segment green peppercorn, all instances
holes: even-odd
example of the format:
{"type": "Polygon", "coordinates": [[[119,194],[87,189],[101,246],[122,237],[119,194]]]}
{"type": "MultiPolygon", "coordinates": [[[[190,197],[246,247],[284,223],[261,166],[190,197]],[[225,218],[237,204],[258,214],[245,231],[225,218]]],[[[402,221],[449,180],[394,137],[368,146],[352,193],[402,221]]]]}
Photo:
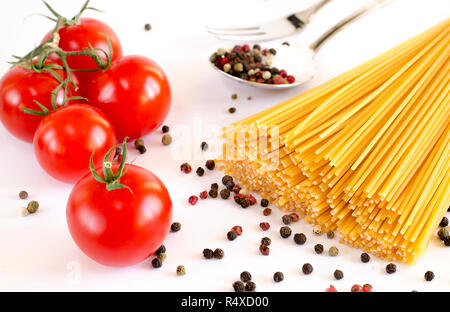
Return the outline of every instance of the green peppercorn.
{"type": "Polygon", "coordinates": [[[161,260],[161,261],[165,261],[167,257],[166,253],[161,253],[157,255],[157,258],[161,260]]]}
{"type": "Polygon", "coordinates": [[[136,149],[141,153],[139,154],[144,154],[146,152],[146,148],[143,140],[142,139],[138,139],[136,140],[135,140],[134,144],[136,149]]]}
{"type": "Polygon", "coordinates": [[[327,238],[332,239],[335,237],[335,233],[332,231],[328,231],[327,234],[327,238]]]}
{"type": "Polygon", "coordinates": [[[244,67],[242,63],[237,63],[233,66],[233,70],[237,72],[242,72],[244,69],[244,67]]]}
{"type": "Polygon", "coordinates": [[[231,68],[231,67],[230,63],[228,63],[224,65],[223,68],[224,72],[228,72],[226,73],[230,72],[231,68]]]}
{"type": "Polygon", "coordinates": [[[178,265],[176,271],[178,276],[181,276],[186,274],[186,270],[184,266],[182,265],[178,265]]]}
{"type": "Polygon", "coordinates": [[[334,257],[338,255],[339,253],[339,251],[337,247],[333,246],[331,247],[330,248],[328,252],[331,257],[334,257]]]}
{"type": "Polygon", "coordinates": [[[25,191],[20,191],[19,196],[20,199],[24,199],[28,198],[28,193],[25,191]]]}
{"type": "Polygon", "coordinates": [[[445,238],[449,236],[449,233],[447,229],[443,228],[442,228],[438,231],[438,235],[440,239],[440,240],[444,240],[445,238]]]}
{"type": "Polygon", "coordinates": [[[35,213],[38,209],[39,207],[39,203],[36,201],[31,201],[27,206],[27,211],[31,214],[35,213]]]}
{"type": "Polygon", "coordinates": [[[171,144],[172,142],[172,138],[170,134],[165,134],[164,136],[163,134],[162,141],[163,145],[167,145],[166,146],[171,144]]]}

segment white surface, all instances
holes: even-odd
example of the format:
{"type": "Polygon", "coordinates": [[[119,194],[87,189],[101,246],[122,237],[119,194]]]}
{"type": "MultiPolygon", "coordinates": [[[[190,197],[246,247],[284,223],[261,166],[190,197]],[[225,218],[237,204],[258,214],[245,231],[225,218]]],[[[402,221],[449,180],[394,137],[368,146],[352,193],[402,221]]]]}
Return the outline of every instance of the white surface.
{"type": "MultiPolygon", "coordinates": [[[[361,251],[347,247],[325,237],[313,237],[311,226],[301,221],[292,225],[293,232],[304,232],[309,239],[305,246],[296,246],[291,238],[284,240],[279,235],[282,213],[276,210],[271,217],[262,217],[260,205],[244,210],[230,201],[216,200],[201,201],[195,206],[187,205],[187,199],[220,179],[220,171],[208,172],[201,179],[194,173],[186,175],[180,173],[179,164],[188,159],[194,169],[205,162],[193,154],[189,157],[175,157],[177,142],[191,142],[191,150],[198,154],[200,142],[213,130],[287,99],[344,71],[450,16],[449,0],[398,0],[354,24],[324,46],[316,58],[317,73],[313,81],[297,89],[279,92],[262,91],[226,81],[211,69],[205,61],[217,46],[225,45],[206,33],[204,24],[232,18],[237,23],[282,15],[314,1],[247,1],[252,10],[246,10],[241,1],[106,1],[94,0],[91,5],[108,12],[104,14],[92,12],[86,14],[103,20],[112,26],[121,39],[125,54],[141,54],[153,58],[164,68],[170,79],[173,91],[173,106],[166,124],[171,126],[175,142],[171,147],[162,147],[160,130],[145,138],[149,151],[135,162],[156,173],[165,183],[171,194],[174,206],[174,221],[182,222],[182,230],[175,234],[169,233],[166,243],[168,257],[161,269],[152,269],[149,262],[127,268],[111,268],[100,265],[87,258],[72,241],[65,222],[65,204],[72,186],[52,179],[41,170],[33,155],[32,146],[18,141],[0,125],[1,164],[0,197],[0,290],[71,290],[213,291],[229,291],[242,270],[250,270],[259,291],[322,291],[332,283],[339,291],[348,291],[354,283],[371,283],[376,291],[450,291],[449,248],[443,248],[441,242],[434,238],[426,255],[413,267],[398,264],[397,274],[388,275],[383,271],[387,262],[374,258],[367,265],[359,261],[361,251]],[[18,191],[25,189],[42,205],[38,214],[26,217],[20,217],[20,207],[27,203],[18,199],[18,191]],[[321,242],[326,248],[336,244],[341,254],[335,258],[314,254],[313,245],[321,242]],[[226,257],[218,261],[202,259],[202,249],[207,248],[224,248],[226,257]],[[260,238],[267,235],[272,238],[271,255],[266,257],[260,255],[258,250],[260,238]],[[233,242],[226,240],[226,232],[236,224],[243,226],[244,234],[233,242]],[[312,275],[306,276],[299,272],[306,261],[315,267],[312,275]],[[275,271],[283,271],[286,279],[277,285],[271,280],[275,271]],[[175,271],[178,264],[186,265],[187,275],[177,278],[175,271]],[[346,275],[342,281],[335,281],[332,275],[335,269],[341,269],[346,275]],[[267,219],[273,227],[267,232],[262,232],[257,225],[267,219]],[[435,281],[425,282],[423,276],[428,269],[436,273],[435,281]],[[148,22],[152,24],[151,32],[143,32],[143,25],[148,22]],[[237,112],[231,116],[227,111],[230,106],[237,106],[237,112]],[[235,102],[230,99],[232,92],[240,96],[235,102]],[[246,101],[247,96],[252,96],[253,101],[246,101]]],[[[0,73],[5,73],[12,54],[24,54],[52,27],[52,23],[37,16],[23,20],[29,14],[46,11],[40,1],[2,1],[0,13],[1,32],[0,73]]],[[[305,32],[286,40],[307,44],[333,23],[366,1],[336,0],[315,16],[305,32]]],[[[56,9],[69,16],[74,15],[83,1],[53,1],[56,9]]],[[[133,148],[132,157],[137,155],[133,148]]]]}

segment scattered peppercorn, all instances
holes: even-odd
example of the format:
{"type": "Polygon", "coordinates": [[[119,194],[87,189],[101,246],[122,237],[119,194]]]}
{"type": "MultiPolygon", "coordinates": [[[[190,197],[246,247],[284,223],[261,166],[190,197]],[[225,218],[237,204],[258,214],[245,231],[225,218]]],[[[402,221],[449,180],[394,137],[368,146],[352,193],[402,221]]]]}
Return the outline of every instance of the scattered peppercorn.
{"type": "Polygon", "coordinates": [[[263,215],[266,216],[270,215],[272,213],[272,209],[270,208],[265,208],[263,211],[263,215]]]}
{"type": "Polygon", "coordinates": [[[236,239],[237,237],[237,235],[235,231],[229,231],[227,234],[227,236],[228,240],[232,241],[236,239]]]}
{"type": "Polygon", "coordinates": [[[358,284],[356,284],[351,287],[351,292],[360,292],[362,291],[362,287],[358,284]]]}
{"type": "Polygon", "coordinates": [[[162,127],[162,132],[164,133],[168,133],[170,129],[169,126],[165,125],[162,127]]]}
{"type": "Polygon", "coordinates": [[[28,203],[26,210],[27,208],[28,213],[32,214],[36,212],[37,211],[39,207],[39,203],[36,201],[31,201],[30,203],[29,201],[29,205],[28,203]]]}
{"type": "Polygon", "coordinates": [[[272,245],[271,244],[271,239],[268,237],[263,237],[261,240],[261,245],[268,246],[272,245]]]}
{"type": "Polygon", "coordinates": [[[366,253],[362,253],[361,256],[361,262],[366,263],[368,263],[370,260],[370,255],[366,253]]]}
{"type": "Polygon", "coordinates": [[[215,164],[214,160],[207,160],[205,166],[206,168],[210,170],[214,170],[215,166],[215,164]]]}
{"type": "Polygon", "coordinates": [[[297,245],[301,245],[305,244],[306,240],[307,240],[306,236],[302,233],[296,233],[294,236],[294,240],[297,245]]]}
{"type": "Polygon", "coordinates": [[[229,189],[222,189],[220,192],[220,194],[221,198],[226,200],[227,199],[230,197],[230,193],[229,189]]]}
{"type": "Polygon", "coordinates": [[[228,110],[228,112],[232,114],[236,112],[236,108],[234,107],[230,107],[228,110]]]}
{"type": "Polygon", "coordinates": [[[364,284],[362,288],[362,291],[365,292],[372,292],[372,290],[373,288],[371,284],[364,284]]]}
{"type": "Polygon", "coordinates": [[[212,259],[214,257],[214,253],[213,250],[207,248],[203,250],[203,254],[206,259],[212,259]]]}
{"type": "Polygon", "coordinates": [[[162,136],[162,141],[163,145],[167,145],[166,146],[171,144],[172,142],[172,138],[170,134],[166,134],[162,136]]]}
{"type": "Polygon", "coordinates": [[[146,152],[146,148],[143,140],[142,139],[138,139],[136,140],[135,140],[134,144],[136,149],[141,153],[139,154],[144,154],[146,152]]]}
{"type": "Polygon", "coordinates": [[[448,226],[449,222],[449,221],[447,217],[443,217],[443,218],[440,223],[439,225],[440,227],[444,227],[448,226]]]}
{"type": "Polygon", "coordinates": [[[259,224],[260,228],[264,231],[266,231],[270,228],[270,224],[267,222],[262,222],[259,224]]]}
{"type": "Polygon", "coordinates": [[[442,228],[438,231],[438,235],[440,239],[440,240],[444,240],[446,236],[447,238],[449,235],[449,233],[447,229],[443,228],[442,228]]]}
{"type": "Polygon", "coordinates": [[[144,25],[144,29],[147,31],[150,31],[151,29],[151,24],[147,23],[144,25]]]}
{"type": "Polygon", "coordinates": [[[386,271],[388,274],[392,274],[396,272],[396,265],[392,263],[388,264],[386,267],[386,271]]]}
{"type": "Polygon", "coordinates": [[[234,181],[228,181],[225,185],[230,192],[235,186],[235,185],[234,181]]]}
{"type": "Polygon", "coordinates": [[[448,247],[450,247],[450,236],[446,236],[448,237],[445,237],[443,241],[445,246],[448,247]]]}
{"type": "Polygon", "coordinates": [[[293,222],[297,222],[299,219],[299,217],[297,213],[290,213],[289,216],[291,217],[292,221],[293,222]]]}
{"type": "Polygon", "coordinates": [[[334,275],[335,279],[337,280],[341,280],[344,276],[343,272],[340,270],[335,270],[334,275]]]}
{"type": "Polygon", "coordinates": [[[285,46],[290,46],[289,42],[286,41],[281,44],[285,46]]]}
{"type": "Polygon", "coordinates": [[[205,171],[202,167],[198,167],[196,171],[196,174],[199,176],[203,176],[205,172],[205,171]]]}
{"type": "Polygon", "coordinates": [[[288,225],[292,223],[292,217],[289,215],[283,215],[282,218],[282,222],[286,225],[288,225]]]}
{"type": "Polygon", "coordinates": [[[325,289],[325,292],[337,292],[337,289],[332,285],[330,285],[329,288],[325,289]]]}
{"type": "Polygon", "coordinates": [[[215,249],[214,254],[213,252],[214,258],[218,259],[222,259],[224,256],[224,251],[222,249],[219,248],[215,249]]]}
{"type": "Polygon", "coordinates": [[[327,234],[327,238],[329,239],[333,239],[335,237],[335,233],[332,231],[328,231],[327,234]]]}
{"type": "Polygon", "coordinates": [[[151,264],[152,263],[153,268],[160,268],[162,265],[162,260],[157,257],[156,257],[152,260],[151,264]]]}
{"type": "Polygon", "coordinates": [[[239,202],[242,208],[248,208],[250,205],[250,200],[248,198],[244,198],[239,201],[241,202],[239,202]]]}
{"type": "Polygon", "coordinates": [[[243,283],[240,281],[235,281],[232,285],[233,288],[235,292],[243,292],[245,291],[245,287],[244,283],[243,283]]]}
{"type": "Polygon", "coordinates": [[[192,171],[192,167],[187,163],[184,163],[180,165],[180,170],[185,173],[187,174],[191,172],[192,171]]]}
{"type": "Polygon", "coordinates": [[[210,188],[213,189],[214,189],[218,190],[219,186],[217,183],[212,183],[210,188]]]}
{"type": "Polygon", "coordinates": [[[203,151],[206,151],[208,148],[208,144],[206,142],[202,142],[200,148],[201,146],[201,150],[203,151]]]}
{"type": "Polygon", "coordinates": [[[274,281],[278,283],[279,282],[283,281],[284,279],[284,274],[281,272],[276,272],[273,277],[274,281]]]}
{"type": "Polygon", "coordinates": [[[205,189],[205,191],[202,191],[199,195],[200,198],[202,199],[206,199],[208,197],[208,193],[205,189]]]}
{"type": "Polygon", "coordinates": [[[237,95],[235,92],[234,94],[232,94],[231,98],[234,100],[236,100],[238,96],[237,95]]]}
{"type": "Polygon", "coordinates": [[[280,234],[282,238],[286,238],[290,236],[292,232],[290,227],[284,226],[280,228],[280,234]]]}
{"type": "Polygon", "coordinates": [[[254,282],[250,281],[247,283],[246,283],[245,287],[246,291],[251,292],[255,291],[256,287],[256,284],[254,282]]]}
{"type": "Polygon", "coordinates": [[[247,99],[248,101],[252,100],[252,97],[250,96],[249,95],[247,99]]]}
{"type": "Polygon", "coordinates": [[[178,222],[174,222],[172,223],[170,228],[171,232],[178,232],[181,228],[181,224],[178,222]]]}
{"type": "Polygon", "coordinates": [[[434,279],[435,275],[432,271],[427,271],[424,276],[425,280],[428,281],[432,281],[434,279]]]}
{"type": "Polygon", "coordinates": [[[208,193],[211,198],[217,198],[218,194],[218,190],[214,188],[210,190],[209,193],[208,193]]]}
{"type": "Polygon", "coordinates": [[[309,263],[305,263],[302,268],[303,273],[306,275],[308,275],[312,273],[313,272],[313,268],[311,264],[309,263]]]}
{"type": "Polygon", "coordinates": [[[241,190],[241,186],[239,184],[235,184],[235,185],[232,190],[233,193],[235,194],[239,194],[241,190]]]}
{"type": "Polygon", "coordinates": [[[240,280],[245,283],[247,283],[252,280],[252,276],[250,272],[247,271],[243,271],[240,275],[240,280]]]}
{"type": "Polygon", "coordinates": [[[161,260],[162,262],[166,260],[167,256],[166,253],[161,253],[157,255],[157,258],[161,260]]]}
{"type": "Polygon", "coordinates": [[[268,207],[269,203],[270,202],[266,199],[261,199],[261,206],[264,207],[268,207]]]}
{"type": "Polygon", "coordinates": [[[321,235],[322,233],[322,229],[320,225],[317,225],[313,226],[313,233],[317,235],[321,235]]]}
{"type": "Polygon", "coordinates": [[[176,271],[178,276],[181,276],[186,274],[186,270],[184,266],[182,265],[178,265],[176,271]]]}
{"type": "Polygon", "coordinates": [[[20,191],[19,196],[20,199],[24,199],[28,198],[28,193],[25,191],[20,191]]]}
{"type": "Polygon", "coordinates": [[[270,251],[270,248],[268,246],[261,244],[259,248],[261,253],[261,254],[265,255],[269,255],[270,251]]]}
{"type": "Polygon", "coordinates": [[[339,253],[339,251],[337,247],[333,246],[331,247],[330,248],[328,252],[331,257],[334,257],[338,255],[339,253]]]}
{"type": "Polygon", "coordinates": [[[198,197],[194,195],[193,195],[189,197],[188,201],[191,205],[195,205],[198,201],[198,197]]]}
{"type": "Polygon", "coordinates": [[[318,254],[322,254],[324,249],[323,245],[319,244],[316,244],[314,247],[315,252],[318,254]]]}
{"type": "Polygon", "coordinates": [[[222,180],[223,185],[225,185],[226,187],[227,183],[232,182],[233,182],[233,178],[231,176],[227,175],[225,175],[224,177],[223,175],[221,182],[222,180]]]}
{"type": "Polygon", "coordinates": [[[242,233],[243,231],[241,226],[237,225],[233,227],[232,230],[233,231],[239,236],[243,234],[242,233]]]}
{"type": "Polygon", "coordinates": [[[159,255],[161,253],[165,253],[166,251],[166,249],[164,245],[162,245],[155,251],[155,255],[159,255]]]}

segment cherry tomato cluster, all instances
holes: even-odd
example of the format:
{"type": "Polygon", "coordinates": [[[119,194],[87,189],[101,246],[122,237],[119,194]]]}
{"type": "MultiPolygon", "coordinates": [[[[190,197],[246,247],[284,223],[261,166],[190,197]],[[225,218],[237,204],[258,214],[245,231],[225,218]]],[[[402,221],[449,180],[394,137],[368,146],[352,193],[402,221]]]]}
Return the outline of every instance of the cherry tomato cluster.
{"type": "Polygon", "coordinates": [[[24,57],[18,57],[12,69],[4,75],[0,82],[0,120],[8,131],[17,138],[33,144],[35,155],[42,168],[51,176],[63,182],[75,183],[67,205],[67,220],[72,237],[81,249],[93,259],[103,264],[120,266],[138,263],[155,252],[163,241],[169,230],[172,213],[172,203],[164,184],[155,176],[145,169],[130,164],[126,165],[126,138],[136,139],[149,133],[161,125],[169,112],[171,100],[171,90],[166,76],[161,68],[149,58],[135,55],[123,56],[119,38],[107,24],[92,18],[81,18],[82,11],[89,9],[87,0],[78,15],[71,19],[64,18],[45,3],[54,16],[55,28],[44,36],[40,45],[24,57]],[[121,164],[111,164],[111,154],[117,147],[117,139],[123,140],[121,164]],[[103,169],[101,174],[96,173],[98,169],[103,169]]]}

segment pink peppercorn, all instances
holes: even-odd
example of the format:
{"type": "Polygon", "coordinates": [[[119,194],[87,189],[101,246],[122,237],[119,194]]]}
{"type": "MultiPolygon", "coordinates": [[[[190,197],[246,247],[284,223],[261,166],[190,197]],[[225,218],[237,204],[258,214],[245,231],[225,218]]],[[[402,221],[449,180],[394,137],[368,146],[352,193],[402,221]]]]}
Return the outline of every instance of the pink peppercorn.
{"type": "Polygon", "coordinates": [[[269,247],[266,246],[261,244],[259,248],[261,253],[261,254],[265,255],[269,255],[270,251],[269,247]]]}
{"type": "Polygon", "coordinates": [[[221,63],[222,68],[225,64],[229,63],[229,59],[227,57],[223,57],[223,59],[222,57],[220,61],[221,63]]]}
{"type": "Polygon", "coordinates": [[[362,291],[362,287],[358,284],[356,284],[351,287],[351,292],[360,292],[362,291]]]}
{"type": "Polygon", "coordinates": [[[293,213],[289,214],[290,218],[291,216],[292,222],[297,222],[299,219],[299,217],[297,213],[293,213]]]}
{"type": "Polygon", "coordinates": [[[263,215],[266,216],[270,215],[272,213],[272,209],[270,208],[265,208],[263,211],[263,215]]]}
{"type": "Polygon", "coordinates": [[[232,232],[233,230],[238,236],[242,235],[242,231],[243,231],[241,226],[235,226],[232,228],[232,232]]]}
{"type": "Polygon", "coordinates": [[[373,287],[371,286],[373,285],[368,284],[364,284],[362,288],[362,291],[365,292],[372,292],[373,287]]]}
{"type": "Polygon", "coordinates": [[[276,84],[284,84],[284,80],[282,76],[279,75],[275,75],[273,78],[273,83],[276,84]]]}
{"type": "Polygon", "coordinates": [[[250,203],[250,205],[255,205],[257,202],[256,198],[252,195],[250,194],[246,197],[249,199],[250,203]]]}
{"type": "Polygon", "coordinates": [[[241,189],[240,185],[238,184],[234,184],[236,185],[232,188],[232,192],[236,193],[234,194],[239,194],[239,193],[241,189]]]}
{"type": "Polygon", "coordinates": [[[187,163],[183,163],[183,165],[182,163],[180,167],[181,171],[182,171],[187,174],[191,172],[192,170],[191,166],[187,163]]]}
{"type": "Polygon", "coordinates": [[[244,44],[242,47],[244,51],[245,52],[249,52],[250,50],[250,48],[248,44],[244,44]]]}
{"type": "Polygon", "coordinates": [[[264,83],[265,80],[263,78],[259,78],[255,81],[258,83],[264,83]]]}
{"type": "Polygon", "coordinates": [[[286,78],[287,77],[287,73],[286,70],[282,69],[283,70],[280,70],[279,74],[282,78],[286,78]]]}
{"type": "Polygon", "coordinates": [[[235,51],[238,52],[242,52],[242,46],[236,45],[234,48],[235,51]]]}
{"type": "Polygon", "coordinates": [[[329,288],[326,289],[325,292],[337,292],[337,289],[332,285],[330,285],[329,288]]]}
{"type": "Polygon", "coordinates": [[[189,197],[189,202],[191,205],[195,205],[197,203],[198,199],[198,197],[194,195],[193,195],[189,197]]]}
{"type": "Polygon", "coordinates": [[[199,196],[201,199],[206,199],[208,197],[208,193],[205,189],[205,191],[202,191],[199,196]]]}
{"type": "Polygon", "coordinates": [[[295,77],[291,75],[288,75],[286,78],[290,85],[291,84],[295,82],[295,77]]]}
{"type": "Polygon", "coordinates": [[[260,228],[264,231],[266,231],[270,228],[270,224],[267,222],[262,222],[259,224],[260,228]]]}

